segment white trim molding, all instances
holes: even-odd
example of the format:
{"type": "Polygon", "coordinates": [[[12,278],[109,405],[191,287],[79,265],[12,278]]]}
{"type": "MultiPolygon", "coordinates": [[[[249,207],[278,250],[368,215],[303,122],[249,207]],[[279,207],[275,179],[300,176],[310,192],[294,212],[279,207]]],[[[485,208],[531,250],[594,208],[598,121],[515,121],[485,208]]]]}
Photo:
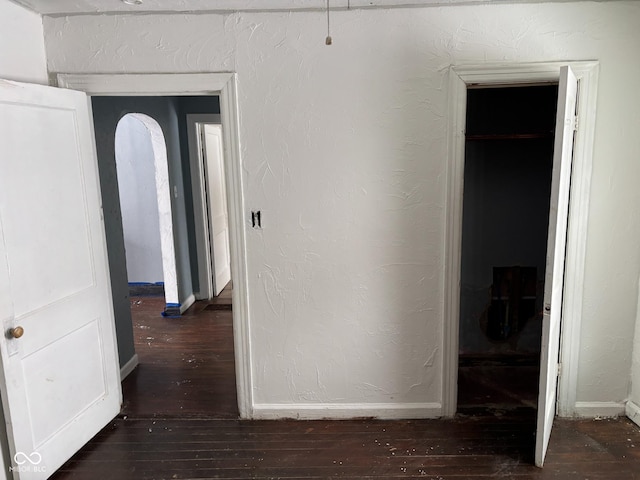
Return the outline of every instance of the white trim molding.
{"type": "Polygon", "coordinates": [[[451,66],[449,73],[449,103],[448,148],[445,243],[445,268],[444,283],[445,299],[443,307],[444,328],[443,335],[444,364],[443,369],[442,399],[443,415],[453,416],[457,408],[457,378],[458,372],[460,276],[465,146],[466,98],[467,88],[474,86],[555,83],[559,78],[560,67],[570,65],[579,80],[578,121],[579,127],[575,138],[567,244],[567,251],[561,346],[561,359],[563,371],[558,383],[558,415],[563,416],[575,416],[578,412],[576,401],[578,364],[583,297],[587,226],[588,222],[597,86],[599,66],[598,61],[572,62],[559,62],[487,65],[451,66]]]}
{"type": "Polygon", "coordinates": [[[570,63],[570,65],[579,80],[578,105],[578,127],[574,142],[574,160],[572,169],[568,234],[567,239],[562,325],[560,352],[562,368],[562,374],[558,380],[557,414],[562,417],[571,417],[577,414],[577,389],[582,317],[582,312],[584,301],[584,278],[586,259],[587,229],[588,225],[596,117],[597,90],[599,67],[598,62],[570,63]]]}
{"type": "Polygon", "coordinates": [[[92,96],[160,96],[193,95],[218,95],[225,89],[227,84],[235,74],[231,73],[160,74],[86,74],[56,73],[57,86],[64,88],[69,88],[82,91],[92,96]]]}
{"type": "Polygon", "coordinates": [[[290,418],[304,420],[373,418],[386,420],[403,419],[437,418],[442,416],[441,403],[421,403],[391,404],[381,403],[369,404],[365,403],[347,404],[320,403],[306,404],[295,403],[297,404],[254,404],[254,419],[277,419],[290,418]]]}
{"type": "Polygon", "coordinates": [[[120,369],[120,378],[121,382],[130,374],[132,373],[135,368],[139,365],[139,361],[138,354],[134,354],[120,369]]]}
{"type": "Polygon", "coordinates": [[[578,417],[587,418],[610,417],[617,417],[625,415],[625,402],[575,402],[575,412],[574,416],[578,417]]]}
{"type": "Polygon", "coordinates": [[[625,412],[627,417],[640,427],[640,406],[630,400],[625,404],[625,412]]]}
{"type": "Polygon", "coordinates": [[[207,300],[213,298],[213,274],[207,210],[208,211],[202,140],[200,136],[202,124],[221,124],[221,116],[217,114],[186,114],[189,157],[191,177],[196,247],[198,270],[198,290],[195,294],[198,300],[207,300]]]}
{"type": "Polygon", "coordinates": [[[216,73],[176,74],[56,74],[58,86],[83,91],[89,95],[138,96],[217,95],[220,99],[221,117],[224,137],[225,169],[229,215],[229,222],[231,265],[233,288],[233,325],[238,405],[241,419],[253,417],[252,370],[251,352],[249,340],[250,316],[246,256],[245,217],[239,131],[239,119],[236,80],[236,74],[228,72],[216,73]]]}
{"type": "Polygon", "coordinates": [[[196,299],[194,294],[190,294],[184,301],[180,306],[180,314],[182,314],[189,308],[194,304],[196,299]]]}

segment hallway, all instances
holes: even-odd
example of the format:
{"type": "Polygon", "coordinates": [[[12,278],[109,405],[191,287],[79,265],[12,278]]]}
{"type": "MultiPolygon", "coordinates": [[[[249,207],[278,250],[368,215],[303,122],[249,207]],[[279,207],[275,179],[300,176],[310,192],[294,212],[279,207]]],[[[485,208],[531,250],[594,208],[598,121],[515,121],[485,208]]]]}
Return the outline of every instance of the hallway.
{"type": "Polygon", "coordinates": [[[164,296],[131,296],[131,307],[136,351],[139,357],[139,366],[122,382],[124,402],[121,415],[131,418],[164,417],[238,418],[235,379],[231,305],[231,289],[230,284],[218,297],[208,302],[197,302],[180,318],[164,317],[160,315],[164,307],[164,296]]]}

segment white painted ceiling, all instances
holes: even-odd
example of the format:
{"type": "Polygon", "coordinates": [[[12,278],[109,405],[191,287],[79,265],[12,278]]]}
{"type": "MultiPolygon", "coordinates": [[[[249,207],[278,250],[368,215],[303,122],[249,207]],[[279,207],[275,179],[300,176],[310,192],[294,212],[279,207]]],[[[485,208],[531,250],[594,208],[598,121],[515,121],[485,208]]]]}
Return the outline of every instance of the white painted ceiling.
{"type": "MultiPolygon", "coordinates": [[[[11,0],[38,13],[45,15],[59,15],[121,13],[174,12],[195,12],[202,11],[219,12],[240,11],[305,10],[314,10],[326,8],[327,0],[142,0],[142,5],[129,5],[120,0],[11,0]]],[[[570,0],[329,0],[331,9],[360,8],[383,8],[394,7],[489,3],[530,3],[538,1],[572,1],[570,0]]]]}

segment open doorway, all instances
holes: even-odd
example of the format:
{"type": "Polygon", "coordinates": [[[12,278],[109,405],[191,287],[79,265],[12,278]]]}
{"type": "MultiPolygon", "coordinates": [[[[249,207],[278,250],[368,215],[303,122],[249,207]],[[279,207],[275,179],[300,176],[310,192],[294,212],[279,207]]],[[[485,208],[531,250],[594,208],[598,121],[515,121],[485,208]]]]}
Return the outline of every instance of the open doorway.
{"type": "MultiPolygon", "coordinates": [[[[249,345],[249,316],[245,221],[246,217],[243,205],[242,173],[240,157],[239,114],[235,72],[214,72],[191,74],[150,74],[140,75],[118,74],[55,74],[58,86],[82,91],[90,95],[94,116],[94,131],[97,144],[103,139],[112,135],[110,120],[96,118],[95,98],[103,98],[103,102],[108,103],[115,97],[158,97],[170,95],[196,98],[196,104],[202,109],[208,99],[216,98],[223,126],[225,157],[225,169],[229,218],[229,231],[233,289],[232,301],[233,307],[233,354],[236,380],[237,405],[241,419],[251,417],[253,412],[251,357],[249,345]]],[[[123,282],[113,281],[123,277],[117,271],[118,265],[114,263],[109,254],[109,263],[115,322],[121,373],[123,379],[137,364],[132,333],[128,293],[119,287],[123,282]]],[[[115,164],[108,161],[102,163],[98,145],[98,166],[102,195],[105,230],[118,228],[119,219],[117,197],[113,190],[115,171],[115,164]]],[[[108,250],[113,246],[107,237],[108,250]]],[[[123,109],[118,118],[128,111],[123,109]]]]}
{"type": "MultiPolygon", "coordinates": [[[[119,345],[123,335],[131,335],[131,347],[135,352],[137,367],[123,375],[123,414],[130,418],[153,416],[179,416],[238,417],[234,355],[232,295],[231,285],[214,300],[194,303],[199,287],[199,269],[203,267],[194,245],[199,221],[209,223],[209,218],[195,219],[192,198],[205,187],[191,179],[189,168],[189,150],[186,118],[194,112],[219,114],[220,109],[218,96],[179,96],[109,97],[93,96],[92,100],[98,153],[105,206],[109,212],[119,211],[121,220],[109,214],[110,227],[107,231],[110,259],[116,268],[112,272],[113,292],[122,291],[123,280],[137,283],[126,294],[127,322],[116,312],[116,321],[120,320],[122,328],[117,328],[119,345]],[[174,261],[175,299],[169,297],[168,276],[162,271],[166,298],[152,288],[157,285],[158,255],[161,262],[168,256],[174,261]],[[138,268],[147,255],[156,266],[148,278],[133,278],[131,273],[140,275],[138,268]],[[127,228],[131,222],[146,237],[131,241],[127,228]],[[119,274],[125,259],[127,279],[119,274]],[[113,182],[117,178],[117,199],[113,198],[113,182]],[[133,207],[127,204],[128,196],[133,196],[133,207]],[[163,249],[165,243],[174,249],[163,249]],[[143,281],[147,288],[138,288],[143,281]]],[[[224,173],[218,176],[224,201],[223,210],[227,209],[224,173]]],[[[114,294],[114,303],[123,304],[114,294]]]]}
{"type": "MultiPolygon", "coordinates": [[[[556,412],[567,417],[576,413],[577,374],[577,356],[579,352],[581,311],[583,302],[586,242],[584,232],[587,226],[595,121],[595,107],[598,66],[597,62],[551,63],[452,67],[450,81],[452,99],[450,106],[450,164],[448,168],[446,293],[445,304],[445,356],[443,382],[443,410],[446,415],[455,415],[458,411],[461,277],[462,273],[463,201],[466,138],[467,98],[469,91],[476,88],[504,87],[519,88],[529,85],[558,84],[553,152],[553,161],[546,256],[540,358],[539,390],[536,409],[535,446],[535,464],[542,467],[556,412]]],[[[526,112],[518,110],[510,121],[516,122],[526,112]]]]}
{"type": "Polygon", "coordinates": [[[467,92],[467,107],[465,151],[460,298],[458,397],[458,411],[463,413],[490,410],[536,409],[539,382],[543,303],[553,160],[554,138],[558,85],[546,85],[470,88],[467,92]]]}
{"type": "Polygon", "coordinates": [[[220,115],[210,114],[188,114],[186,118],[192,190],[193,212],[197,256],[198,260],[198,290],[195,294],[197,300],[210,300],[218,296],[227,286],[231,279],[231,262],[229,228],[229,217],[225,177],[224,138],[220,115]]]}
{"type": "Polygon", "coordinates": [[[199,126],[202,142],[203,161],[205,173],[205,186],[208,227],[209,255],[211,261],[205,263],[211,270],[210,277],[212,281],[211,290],[212,295],[217,297],[231,280],[229,242],[229,234],[224,167],[224,159],[222,125],[202,124],[199,126]]]}

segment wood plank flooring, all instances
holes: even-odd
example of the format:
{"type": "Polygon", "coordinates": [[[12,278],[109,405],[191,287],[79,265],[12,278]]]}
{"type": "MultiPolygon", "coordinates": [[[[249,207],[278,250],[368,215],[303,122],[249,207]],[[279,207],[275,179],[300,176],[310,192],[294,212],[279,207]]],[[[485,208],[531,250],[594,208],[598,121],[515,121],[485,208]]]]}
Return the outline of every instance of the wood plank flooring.
{"type": "Polygon", "coordinates": [[[495,409],[531,408],[536,409],[537,401],[539,374],[539,367],[524,365],[510,366],[504,365],[482,366],[475,365],[473,366],[460,366],[458,372],[458,411],[464,412],[480,408],[495,409]]]}
{"type": "Polygon", "coordinates": [[[483,416],[457,418],[452,420],[379,421],[371,420],[327,421],[251,421],[200,419],[116,419],[60,470],[55,479],[162,479],[215,478],[238,479],[261,478],[343,478],[360,479],[371,478],[488,479],[543,479],[640,480],[640,431],[626,419],[588,420],[579,421],[559,420],[555,425],[545,469],[539,469],[530,464],[534,438],[531,429],[522,429],[522,419],[515,417],[500,418],[483,416]]]}
{"type": "Polygon", "coordinates": [[[169,318],[161,316],[164,305],[164,297],[132,297],[131,302],[135,345],[140,365],[123,381],[123,394],[124,400],[122,414],[131,417],[193,417],[238,418],[234,358],[231,301],[231,289],[222,291],[219,297],[209,302],[198,302],[179,318],[169,318]]]}
{"type": "Polygon", "coordinates": [[[166,319],[159,316],[163,301],[142,297],[132,300],[142,302],[133,306],[137,349],[142,365],[124,383],[125,401],[122,414],[106,427],[52,477],[56,480],[252,479],[375,479],[420,478],[435,480],[487,479],[546,480],[551,479],[640,480],[640,429],[627,419],[576,420],[556,420],[545,469],[532,466],[535,409],[530,408],[494,409],[490,415],[461,415],[453,419],[437,420],[383,421],[364,419],[337,421],[241,421],[237,419],[230,311],[198,303],[181,319],[166,319]]]}

